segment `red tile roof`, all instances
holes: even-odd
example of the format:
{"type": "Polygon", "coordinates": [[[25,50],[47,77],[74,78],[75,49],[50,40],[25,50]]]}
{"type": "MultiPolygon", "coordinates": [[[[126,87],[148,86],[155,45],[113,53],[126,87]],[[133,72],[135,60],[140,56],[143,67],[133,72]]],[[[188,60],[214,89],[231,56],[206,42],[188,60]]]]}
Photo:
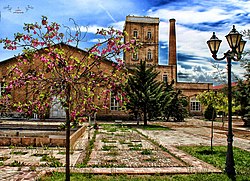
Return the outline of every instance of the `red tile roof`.
{"type": "MultiPolygon", "coordinates": [[[[227,87],[227,84],[220,84],[222,85],[213,86],[213,88],[211,89],[215,90],[219,90],[224,88],[227,87]]],[[[231,86],[233,87],[237,85],[237,82],[232,82],[231,86]]]]}

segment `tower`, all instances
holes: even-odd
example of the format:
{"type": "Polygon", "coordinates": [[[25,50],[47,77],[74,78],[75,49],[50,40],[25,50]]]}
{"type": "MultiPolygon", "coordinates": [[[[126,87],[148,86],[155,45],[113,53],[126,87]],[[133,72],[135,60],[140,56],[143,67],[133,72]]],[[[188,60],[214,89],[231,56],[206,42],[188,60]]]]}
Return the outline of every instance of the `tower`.
{"type": "Polygon", "coordinates": [[[137,64],[142,60],[146,62],[148,66],[153,65],[158,65],[158,58],[159,36],[159,18],[140,16],[127,16],[126,19],[124,29],[127,33],[129,35],[125,37],[125,42],[127,42],[133,39],[135,39],[139,42],[143,44],[141,49],[139,49],[137,53],[131,53],[125,52],[124,55],[124,59],[127,65],[131,67],[137,64]]]}
{"type": "Polygon", "coordinates": [[[175,23],[175,19],[170,19],[169,22],[170,22],[169,37],[169,55],[168,57],[169,63],[167,64],[171,65],[175,65],[177,64],[176,59],[176,38],[175,23]]]}

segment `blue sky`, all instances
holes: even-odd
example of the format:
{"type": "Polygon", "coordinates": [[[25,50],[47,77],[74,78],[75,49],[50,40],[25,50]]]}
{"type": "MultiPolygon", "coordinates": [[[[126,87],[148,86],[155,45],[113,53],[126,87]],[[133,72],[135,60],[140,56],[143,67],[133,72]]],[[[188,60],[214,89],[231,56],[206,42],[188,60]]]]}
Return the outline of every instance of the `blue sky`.
{"type": "MultiPolygon", "coordinates": [[[[218,55],[222,56],[224,52],[228,50],[228,46],[225,37],[229,32],[234,24],[239,32],[243,30],[249,29],[250,19],[250,1],[246,0],[226,0],[222,1],[214,0],[128,0],[49,0],[46,1],[42,0],[37,1],[33,0],[0,0],[0,9],[1,13],[0,26],[0,38],[10,37],[16,32],[21,31],[24,23],[40,21],[42,15],[47,16],[50,21],[55,21],[61,24],[71,26],[72,24],[68,18],[73,18],[78,25],[82,26],[82,30],[86,31],[86,25],[88,28],[88,35],[85,40],[92,43],[96,43],[95,33],[98,28],[106,28],[111,26],[122,31],[126,15],[132,15],[160,17],[160,64],[167,64],[168,45],[169,19],[176,18],[177,49],[178,57],[178,71],[180,81],[201,82],[210,82],[214,80],[212,78],[217,70],[213,67],[211,55],[207,47],[206,41],[212,36],[212,32],[215,31],[217,36],[222,42],[218,55]]],[[[4,60],[11,57],[19,52],[3,50],[0,46],[0,61],[4,60]]],[[[233,69],[234,73],[239,75],[243,72],[238,64],[233,64],[233,69]]],[[[221,68],[225,71],[225,63],[220,63],[221,68]]],[[[249,41],[244,49],[249,49],[250,45],[249,41]]],[[[82,44],[81,48],[85,48],[87,44],[82,44]]]]}

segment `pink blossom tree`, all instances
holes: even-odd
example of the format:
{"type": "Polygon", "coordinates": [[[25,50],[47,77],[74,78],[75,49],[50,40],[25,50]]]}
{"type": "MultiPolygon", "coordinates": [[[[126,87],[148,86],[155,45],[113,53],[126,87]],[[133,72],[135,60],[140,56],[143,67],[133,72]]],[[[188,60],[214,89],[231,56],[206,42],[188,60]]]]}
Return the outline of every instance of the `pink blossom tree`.
{"type": "MultiPolygon", "coordinates": [[[[48,111],[52,107],[53,99],[56,97],[60,102],[66,113],[66,180],[70,180],[69,174],[70,172],[69,167],[70,159],[69,155],[70,149],[70,128],[72,123],[78,123],[86,120],[88,116],[100,110],[108,108],[108,102],[111,91],[118,95],[125,96],[121,88],[121,84],[126,76],[126,71],[123,61],[120,56],[122,51],[135,51],[139,44],[133,40],[132,42],[122,42],[126,33],[110,28],[107,30],[102,29],[97,31],[97,35],[102,37],[103,41],[101,41],[86,51],[78,50],[78,46],[85,34],[81,32],[79,27],[75,24],[75,28],[67,28],[63,34],[61,31],[61,27],[58,23],[54,22],[49,23],[47,17],[43,16],[41,23],[32,23],[24,25],[24,33],[16,33],[13,40],[6,38],[0,40],[4,45],[4,49],[11,50],[22,49],[23,53],[16,56],[18,62],[8,68],[8,72],[4,79],[7,93],[0,98],[1,104],[8,106],[17,111],[24,113],[29,117],[34,113],[38,114],[41,118],[45,117],[48,111]],[[108,62],[113,65],[111,70],[104,67],[104,61],[108,62]],[[15,99],[11,96],[13,91],[19,92],[19,99],[15,99]]],[[[123,101],[117,95],[118,100],[123,101]]]]}

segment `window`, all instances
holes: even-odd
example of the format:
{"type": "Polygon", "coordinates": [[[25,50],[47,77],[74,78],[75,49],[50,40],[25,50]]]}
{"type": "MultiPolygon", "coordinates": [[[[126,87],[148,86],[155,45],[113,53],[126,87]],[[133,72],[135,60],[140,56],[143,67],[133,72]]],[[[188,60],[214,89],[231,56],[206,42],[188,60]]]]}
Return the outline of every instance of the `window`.
{"type": "Polygon", "coordinates": [[[110,110],[118,110],[116,111],[120,110],[121,106],[120,107],[119,98],[118,100],[119,95],[117,96],[116,96],[112,93],[109,95],[111,96],[110,101],[111,101],[110,104],[110,110]]]}
{"type": "Polygon", "coordinates": [[[132,58],[133,56],[133,60],[138,60],[138,53],[133,53],[132,58]]]}
{"type": "Polygon", "coordinates": [[[133,32],[133,37],[138,38],[138,32],[139,31],[135,30],[133,32]]]}
{"type": "Polygon", "coordinates": [[[51,105],[52,103],[50,110],[50,118],[64,118],[66,117],[66,113],[64,108],[63,107],[61,102],[59,98],[55,96],[52,97],[52,101],[51,105]]]}
{"type": "Polygon", "coordinates": [[[0,98],[2,96],[5,91],[6,88],[4,83],[2,82],[0,82],[0,98]]]}
{"type": "Polygon", "coordinates": [[[152,34],[149,30],[149,32],[147,32],[147,38],[148,40],[152,39],[152,34]]]}
{"type": "Polygon", "coordinates": [[[152,54],[151,50],[149,50],[147,55],[147,59],[150,60],[152,60],[152,54]]]}
{"type": "Polygon", "coordinates": [[[190,110],[193,111],[201,111],[201,106],[200,101],[197,100],[196,97],[194,97],[190,99],[190,110]]]}
{"type": "Polygon", "coordinates": [[[168,80],[168,76],[167,75],[163,75],[163,80],[164,84],[167,84],[168,80]]]}

